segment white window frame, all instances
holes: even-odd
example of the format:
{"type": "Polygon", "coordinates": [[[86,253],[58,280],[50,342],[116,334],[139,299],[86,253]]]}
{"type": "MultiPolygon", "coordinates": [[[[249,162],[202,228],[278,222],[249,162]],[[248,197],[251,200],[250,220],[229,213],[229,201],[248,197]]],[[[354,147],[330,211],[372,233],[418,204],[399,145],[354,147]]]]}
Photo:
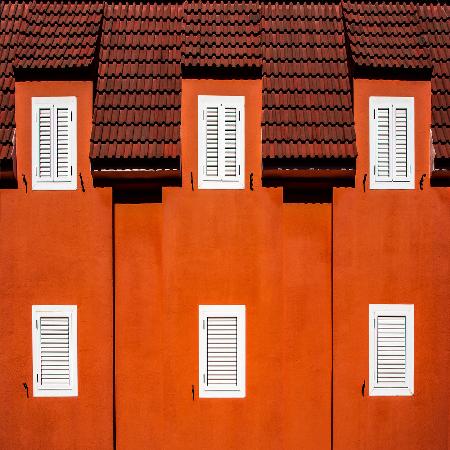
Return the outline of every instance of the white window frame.
{"type": "MultiPolygon", "coordinates": [[[[77,98],[74,96],[66,97],[32,97],[32,190],[77,190],[77,98]],[[72,115],[69,138],[69,143],[71,158],[72,173],[69,181],[53,179],[54,180],[41,179],[38,173],[39,157],[39,128],[37,118],[39,107],[48,107],[53,109],[56,107],[65,107],[69,108],[72,115]]],[[[52,160],[56,157],[52,153],[52,160]]]]}
{"type": "MultiPolygon", "coordinates": [[[[230,96],[198,95],[198,189],[245,189],[245,96],[230,96]],[[219,152],[219,176],[207,176],[204,172],[206,157],[206,132],[205,121],[202,116],[204,109],[209,106],[224,106],[237,107],[242,119],[237,122],[237,135],[236,162],[239,172],[237,176],[232,179],[225,179],[224,173],[224,167],[220,165],[221,157],[219,152]]],[[[219,132],[219,150],[224,147],[224,135],[219,132]]],[[[223,113],[219,109],[219,127],[223,120],[223,113]]]]}
{"type": "Polygon", "coordinates": [[[246,309],[245,305],[199,305],[199,398],[244,398],[246,394],[246,309]],[[208,318],[215,317],[231,317],[237,317],[237,386],[208,387],[206,378],[207,370],[207,337],[206,322],[208,318]]]}
{"type": "Polygon", "coordinates": [[[77,305],[32,305],[32,337],[33,359],[33,397],[74,397],[78,396],[77,352],[77,305]],[[69,387],[54,386],[54,388],[42,387],[39,380],[40,366],[40,348],[39,321],[40,317],[57,317],[62,315],[69,318],[69,363],[71,378],[69,387]]]}
{"type": "Polygon", "coordinates": [[[415,144],[414,140],[415,136],[415,124],[414,97],[393,97],[371,96],[369,99],[369,123],[370,145],[370,189],[374,190],[381,189],[415,189],[415,144]],[[390,125],[393,123],[392,116],[392,108],[399,107],[407,108],[408,112],[407,125],[407,159],[409,163],[408,171],[409,173],[407,181],[398,181],[394,180],[392,163],[393,159],[393,146],[392,148],[393,137],[392,126],[389,127],[391,131],[390,138],[391,145],[390,149],[391,155],[390,159],[391,163],[390,171],[391,175],[391,180],[379,180],[376,176],[377,148],[376,120],[374,116],[376,108],[390,108],[389,121],[390,125]]]}
{"type": "Polygon", "coordinates": [[[369,307],[369,396],[412,396],[414,393],[414,304],[370,304],[369,307]],[[377,355],[376,343],[377,333],[376,329],[377,317],[386,315],[401,316],[406,316],[406,378],[405,382],[394,386],[393,383],[377,382],[376,376],[377,370],[377,355]]]}

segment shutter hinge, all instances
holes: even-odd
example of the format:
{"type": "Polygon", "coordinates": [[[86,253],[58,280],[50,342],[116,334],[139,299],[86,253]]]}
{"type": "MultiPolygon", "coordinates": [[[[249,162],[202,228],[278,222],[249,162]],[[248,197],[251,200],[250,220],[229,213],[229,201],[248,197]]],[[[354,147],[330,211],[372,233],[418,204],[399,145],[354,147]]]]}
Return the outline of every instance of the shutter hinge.
{"type": "Polygon", "coordinates": [[[206,384],[206,378],[204,373],[203,376],[203,383],[206,384]]]}
{"type": "Polygon", "coordinates": [[[38,373],[36,374],[37,382],[39,382],[39,374],[38,373]]]}
{"type": "Polygon", "coordinates": [[[241,112],[239,109],[238,114],[238,121],[241,121],[241,112]]]}
{"type": "Polygon", "coordinates": [[[36,319],[36,329],[38,329],[38,322],[36,319]]]}
{"type": "Polygon", "coordinates": [[[71,166],[71,177],[73,174],[73,166],[71,166]]]}
{"type": "Polygon", "coordinates": [[[71,121],[73,121],[73,113],[71,110],[71,121]]]}
{"type": "Polygon", "coordinates": [[[373,175],[375,175],[376,171],[376,167],[374,164],[373,169],[373,175]]]}
{"type": "Polygon", "coordinates": [[[205,329],[205,320],[203,320],[203,329],[205,329]]]}
{"type": "Polygon", "coordinates": [[[375,317],[373,320],[373,324],[374,328],[376,328],[375,321],[375,317]]]}
{"type": "Polygon", "coordinates": [[[205,119],[205,111],[203,108],[202,112],[203,122],[205,119]]]}
{"type": "Polygon", "coordinates": [[[375,120],[375,108],[373,111],[373,117],[375,120]]]}

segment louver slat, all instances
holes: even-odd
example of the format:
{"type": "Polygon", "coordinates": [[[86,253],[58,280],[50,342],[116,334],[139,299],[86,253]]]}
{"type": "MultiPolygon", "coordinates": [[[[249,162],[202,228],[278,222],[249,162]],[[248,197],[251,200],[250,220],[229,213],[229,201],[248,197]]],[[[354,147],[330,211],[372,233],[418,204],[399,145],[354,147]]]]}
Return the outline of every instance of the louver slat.
{"type": "Polygon", "coordinates": [[[394,134],[395,138],[394,157],[394,180],[399,181],[403,181],[407,179],[408,175],[407,145],[407,108],[394,108],[394,134]]]}
{"type": "Polygon", "coordinates": [[[377,321],[377,330],[376,355],[377,365],[376,376],[377,382],[394,383],[404,383],[406,379],[406,316],[378,316],[377,321]]]}
{"type": "Polygon", "coordinates": [[[70,141],[69,143],[70,135],[70,112],[68,108],[61,108],[57,107],[56,112],[56,179],[65,179],[70,178],[71,172],[70,141]]]}
{"type": "Polygon", "coordinates": [[[206,110],[206,176],[219,176],[219,107],[207,107],[206,110]]]}
{"type": "Polygon", "coordinates": [[[237,325],[237,317],[218,317],[216,318],[208,317],[207,322],[207,385],[233,385],[237,386],[237,325]]]}
{"type": "Polygon", "coordinates": [[[38,119],[38,125],[39,129],[38,133],[39,145],[38,157],[39,159],[38,163],[39,177],[51,179],[52,175],[52,148],[51,144],[52,138],[52,123],[51,108],[39,108],[38,119]]]}
{"type": "Polygon", "coordinates": [[[70,344],[69,339],[69,317],[40,317],[40,383],[43,388],[51,388],[53,384],[59,387],[70,386],[70,359],[69,348],[70,344]]]}
{"type": "Polygon", "coordinates": [[[225,107],[224,116],[225,121],[224,154],[225,158],[224,167],[224,173],[225,177],[236,177],[238,172],[237,167],[237,118],[238,113],[236,108],[230,107],[225,107]]]}
{"type": "Polygon", "coordinates": [[[377,122],[376,133],[377,145],[376,174],[378,179],[389,179],[391,174],[390,149],[390,138],[389,115],[389,108],[377,108],[377,122]]]}

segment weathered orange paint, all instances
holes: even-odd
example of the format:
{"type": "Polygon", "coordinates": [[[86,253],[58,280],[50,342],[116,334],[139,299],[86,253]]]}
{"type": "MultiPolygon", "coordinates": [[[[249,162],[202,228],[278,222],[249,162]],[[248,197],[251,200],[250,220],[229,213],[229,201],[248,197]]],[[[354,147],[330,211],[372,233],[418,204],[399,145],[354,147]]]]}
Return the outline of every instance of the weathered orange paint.
{"type": "Polygon", "coordinates": [[[0,401],[2,410],[0,424],[0,449],[72,448],[112,448],[112,198],[110,189],[93,189],[89,163],[89,150],[92,110],[92,82],[18,82],[16,86],[16,143],[19,186],[17,190],[0,190],[0,287],[0,401]],[[82,192],[79,179],[77,191],[31,191],[31,96],[76,96],[78,104],[78,170],[82,175],[86,191],[82,192]],[[33,398],[32,349],[32,307],[36,304],[78,304],[78,368],[79,396],[75,398],[33,398]],[[30,398],[26,397],[22,382],[28,383],[30,398]],[[28,183],[28,193],[21,178],[23,173],[28,183]]]}
{"type": "Polygon", "coordinates": [[[449,351],[450,335],[448,323],[450,312],[448,290],[450,279],[448,230],[450,226],[450,190],[446,188],[431,188],[429,184],[430,170],[430,83],[423,81],[359,80],[354,81],[355,124],[358,152],[356,189],[335,189],[333,208],[334,247],[334,446],[335,450],[358,449],[448,449],[449,399],[449,351]],[[413,397],[369,397],[368,348],[368,316],[370,303],[413,303],[415,307],[415,389],[413,397]],[[370,95],[389,96],[415,96],[415,190],[396,191],[392,190],[373,191],[369,189],[369,99],[370,95]],[[423,191],[418,187],[422,174],[426,174],[423,191]],[[368,174],[367,189],[363,192],[363,174],[368,174]],[[365,396],[360,392],[364,379],[366,386],[365,396]]]}
{"type": "Polygon", "coordinates": [[[283,204],[281,189],[261,187],[261,80],[182,80],[182,128],[183,188],[164,188],[162,204],[115,204],[116,284],[116,395],[118,448],[187,449],[280,448],[325,449],[331,446],[331,204],[283,204]],[[198,399],[198,304],[245,304],[247,308],[247,395],[245,399],[198,399]],[[197,190],[197,98],[199,94],[245,95],[246,169],[245,190],[197,190]],[[249,174],[254,173],[254,191],[249,190],[249,174]],[[194,179],[194,191],[190,182],[191,171],[194,179]],[[192,384],[196,393],[192,401],[192,384]]]}

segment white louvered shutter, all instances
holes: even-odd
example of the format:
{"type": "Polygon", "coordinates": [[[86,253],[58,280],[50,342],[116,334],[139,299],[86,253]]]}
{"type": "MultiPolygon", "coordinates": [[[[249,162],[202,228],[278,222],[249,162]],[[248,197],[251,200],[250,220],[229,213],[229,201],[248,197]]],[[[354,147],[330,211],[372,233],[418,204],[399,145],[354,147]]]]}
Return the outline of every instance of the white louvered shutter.
{"type": "Polygon", "coordinates": [[[52,147],[53,121],[53,109],[51,105],[38,107],[37,115],[38,139],[38,155],[37,172],[39,179],[52,181],[53,168],[52,147]]]}
{"type": "Polygon", "coordinates": [[[206,139],[205,146],[206,144],[205,167],[205,176],[212,179],[217,179],[219,175],[219,108],[216,106],[207,106],[204,110],[205,117],[206,139]]]}
{"type": "Polygon", "coordinates": [[[198,154],[199,188],[206,189],[237,189],[244,188],[244,166],[245,158],[244,135],[244,97],[234,96],[198,96],[199,111],[198,122],[199,150],[198,154]]]}
{"type": "Polygon", "coordinates": [[[207,351],[207,359],[206,382],[207,386],[213,387],[232,386],[236,387],[238,382],[237,375],[237,316],[232,316],[228,317],[206,317],[207,351]]]}
{"type": "Polygon", "coordinates": [[[223,179],[236,179],[240,171],[239,163],[237,158],[238,148],[237,150],[238,140],[237,132],[238,134],[239,116],[240,112],[237,107],[229,106],[223,106],[223,124],[224,133],[223,140],[224,138],[223,147],[223,162],[220,167],[223,171],[222,175],[223,179]]]}
{"type": "Polygon", "coordinates": [[[199,375],[200,397],[218,398],[245,397],[245,305],[234,305],[230,306],[224,305],[200,305],[199,310],[199,375]]]}
{"type": "Polygon", "coordinates": [[[76,396],[78,392],[77,381],[77,315],[76,306],[50,306],[33,306],[33,353],[34,387],[33,392],[34,396],[76,396]]]}
{"type": "Polygon", "coordinates": [[[376,127],[376,165],[375,174],[376,180],[387,181],[391,181],[391,168],[392,164],[390,146],[390,109],[385,107],[380,107],[375,109],[376,127]]]}
{"type": "Polygon", "coordinates": [[[387,383],[391,386],[399,385],[404,385],[406,378],[406,317],[401,315],[396,316],[384,315],[378,315],[375,322],[376,332],[376,379],[377,383],[387,383]]]}
{"type": "Polygon", "coordinates": [[[408,108],[404,107],[393,107],[392,113],[393,115],[393,133],[394,137],[393,148],[393,181],[408,181],[409,170],[408,151],[407,153],[408,143],[408,135],[407,131],[408,125],[408,108]]]}
{"type": "Polygon", "coordinates": [[[45,190],[76,189],[77,138],[76,123],[76,97],[34,97],[32,101],[33,117],[33,169],[32,186],[34,190],[45,190]]]}
{"type": "Polygon", "coordinates": [[[371,118],[370,123],[370,155],[372,171],[370,182],[371,189],[414,189],[414,97],[370,97],[370,103],[371,118]]]}
{"type": "Polygon", "coordinates": [[[68,107],[56,107],[56,126],[55,149],[55,162],[56,160],[54,178],[57,181],[70,181],[73,173],[72,158],[71,154],[72,150],[71,135],[72,120],[71,113],[71,109],[68,107]]]}
{"type": "Polygon", "coordinates": [[[370,391],[371,395],[411,395],[413,391],[414,341],[414,320],[413,305],[370,305],[370,320],[369,324],[372,330],[370,337],[371,379],[370,391]]]}

